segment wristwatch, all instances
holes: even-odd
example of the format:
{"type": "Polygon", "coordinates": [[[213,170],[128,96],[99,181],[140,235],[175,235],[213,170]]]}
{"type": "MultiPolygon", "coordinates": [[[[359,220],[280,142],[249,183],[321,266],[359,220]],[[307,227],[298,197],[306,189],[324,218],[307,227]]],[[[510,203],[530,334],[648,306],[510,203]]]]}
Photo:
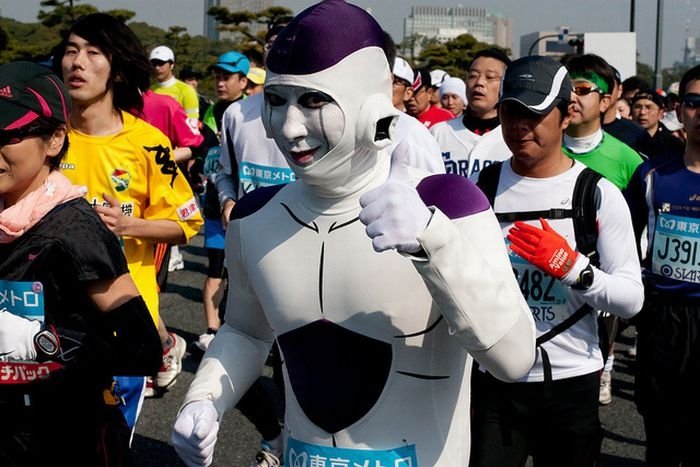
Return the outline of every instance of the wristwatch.
{"type": "Polygon", "coordinates": [[[571,286],[572,289],[579,290],[588,290],[592,286],[594,278],[594,272],[592,266],[589,264],[581,271],[579,275],[575,284],[571,286]]]}
{"type": "Polygon", "coordinates": [[[53,360],[60,352],[60,343],[58,338],[51,328],[49,327],[36,334],[34,337],[34,343],[37,354],[37,361],[42,362],[49,360],[53,360]]]}

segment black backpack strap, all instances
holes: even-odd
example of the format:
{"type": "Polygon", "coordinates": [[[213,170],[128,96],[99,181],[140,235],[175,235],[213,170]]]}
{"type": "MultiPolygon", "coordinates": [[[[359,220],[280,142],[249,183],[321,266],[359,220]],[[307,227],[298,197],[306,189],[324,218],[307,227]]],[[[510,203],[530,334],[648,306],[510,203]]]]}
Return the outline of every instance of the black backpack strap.
{"type": "Polygon", "coordinates": [[[541,218],[550,219],[563,219],[572,218],[573,214],[573,209],[567,209],[553,208],[548,210],[532,211],[509,212],[501,213],[496,213],[496,216],[499,222],[507,222],[511,223],[517,221],[522,221],[537,220],[541,218]]]}
{"type": "Polygon", "coordinates": [[[483,168],[479,173],[478,179],[476,184],[482,191],[487,198],[492,208],[494,205],[495,199],[499,182],[502,162],[494,162],[494,163],[483,168]]]}
{"type": "Polygon", "coordinates": [[[600,260],[597,250],[598,229],[595,196],[597,185],[602,175],[589,168],[585,168],[579,175],[574,188],[572,201],[573,219],[575,237],[578,251],[588,257],[592,265],[599,266],[600,260]]]}
{"type": "Polygon", "coordinates": [[[590,305],[585,304],[575,312],[553,327],[547,332],[539,336],[536,340],[536,349],[539,348],[542,358],[542,362],[544,374],[544,397],[547,398],[551,396],[552,371],[550,361],[546,349],[541,345],[543,344],[571,327],[594,309],[590,305]]]}

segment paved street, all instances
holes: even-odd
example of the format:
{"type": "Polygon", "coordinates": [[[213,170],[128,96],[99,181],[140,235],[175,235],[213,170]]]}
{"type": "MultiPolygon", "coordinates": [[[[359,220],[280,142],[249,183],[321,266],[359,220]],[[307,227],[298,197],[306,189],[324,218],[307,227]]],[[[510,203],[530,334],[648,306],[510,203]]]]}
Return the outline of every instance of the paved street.
{"type": "MultiPolygon", "coordinates": [[[[200,234],[191,244],[181,249],[185,259],[185,270],[171,273],[168,287],[161,297],[161,307],[163,318],[168,327],[182,336],[190,344],[184,363],[184,369],[174,387],[161,398],[146,400],[133,442],[136,465],[140,467],[168,467],[181,465],[170,443],[170,433],[177,411],[202,355],[190,346],[206,328],[201,301],[201,293],[206,267],[206,255],[202,246],[203,238],[200,234]]],[[[628,467],[644,465],[644,436],[642,422],[633,405],[633,361],[628,358],[625,351],[632,342],[633,329],[629,328],[621,336],[618,342],[613,385],[614,399],[610,405],[601,408],[601,418],[605,434],[602,457],[599,465],[607,467],[628,467]]],[[[214,457],[214,465],[221,467],[248,467],[259,445],[259,438],[251,424],[234,409],[227,414],[222,424],[214,457]]],[[[272,388],[271,379],[265,378],[268,387],[272,388]]],[[[269,376],[269,368],[265,371],[269,376]]]]}

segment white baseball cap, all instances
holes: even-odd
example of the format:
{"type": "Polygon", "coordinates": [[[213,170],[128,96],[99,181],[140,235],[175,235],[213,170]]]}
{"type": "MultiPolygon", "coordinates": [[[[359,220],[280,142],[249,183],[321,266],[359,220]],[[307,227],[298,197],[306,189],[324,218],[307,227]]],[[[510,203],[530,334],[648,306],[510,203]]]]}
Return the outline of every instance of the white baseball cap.
{"type": "Polygon", "coordinates": [[[430,72],[432,86],[435,87],[440,88],[444,80],[450,76],[443,70],[439,69],[435,69],[430,72]]]}
{"type": "Polygon", "coordinates": [[[414,80],[414,72],[412,68],[405,59],[396,56],[393,68],[393,75],[411,84],[412,84],[414,80]]]}
{"type": "Polygon", "coordinates": [[[156,47],[151,51],[150,55],[149,60],[159,60],[165,62],[169,61],[174,62],[174,52],[169,47],[160,45],[156,47]]]}

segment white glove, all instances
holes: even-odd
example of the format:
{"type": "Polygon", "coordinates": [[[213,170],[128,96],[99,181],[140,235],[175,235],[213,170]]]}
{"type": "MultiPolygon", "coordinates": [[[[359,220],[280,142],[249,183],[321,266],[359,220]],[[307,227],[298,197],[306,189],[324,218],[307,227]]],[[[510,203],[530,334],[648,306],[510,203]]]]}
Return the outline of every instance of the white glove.
{"type": "Polygon", "coordinates": [[[409,176],[406,164],[409,150],[409,144],[402,140],[397,146],[392,154],[390,171],[386,183],[363,195],[360,199],[361,211],[359,217],[360,221],[366,226],[366,233],[371,239],[375,251],[380,252],[389,249],[394,249],[406,253],[414,253],[421,250],[421,246],[417,239],[418,235],[424,231],[431,218],[432,213],[422,201],[409,176]]]}
{"type": "Polygon", "coordinates": [[[172,435],[172,442],[178,455],[188,467],[209,466],[212,462],[214,449],[219,429],[218,413],[212,401],[208,400],[202,400],[189,403],[182,409],[175,422],[172,435]]]}
{"type": "Polygon", "coordinates": [[[4,307],[0,312],[0,361],[15,360],[21,360],[32,361],[36,360],[37,354],[34,344],[34,336],[41,331],[41,322],[34,320],[30,320],[11,313],[4,307]]]}

